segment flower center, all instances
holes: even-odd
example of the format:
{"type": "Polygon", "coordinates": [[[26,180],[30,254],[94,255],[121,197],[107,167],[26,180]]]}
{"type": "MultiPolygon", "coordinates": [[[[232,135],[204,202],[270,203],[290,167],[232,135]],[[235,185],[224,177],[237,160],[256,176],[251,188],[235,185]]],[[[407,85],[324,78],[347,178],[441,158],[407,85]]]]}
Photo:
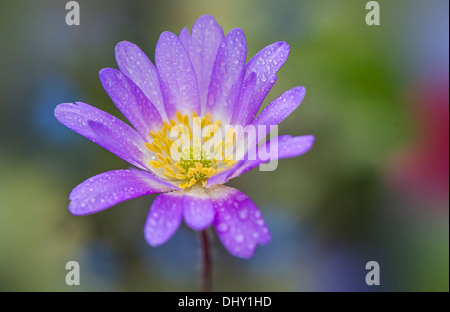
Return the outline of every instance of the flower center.
{"type": "Polygon", "coordinates": [[[190,187],[201,182],[204,187],[206,182],[211,176],[232,166],[237,162],[226,152],[233,148],[236,137],[232,128],[223,140],[221,139],[221,125],[220,121],[213,122],[209,113],[203,117],[199,117],[193,112],[190,116],[176,112],[176,120],[165,121],[161,130],[156,132],[151,131],[150,135],[154,140],[150,143],[146,143],[146,147],[155,154],[153,158],[149,163],[155,173],[174,183],[178,183],[178,186],[183,189],[190,187]]]}
{"type": "Polygon", "coordinates": [[[210,168],[212,165],[212,160],[210,154],[201,147],[197,145],[185,148],[181,154],[180,160],[180,164],[182,168],[183,168],[187,171],[192,168],[196,168],[195,162],[198,162],[204,168],[210,168]]]}

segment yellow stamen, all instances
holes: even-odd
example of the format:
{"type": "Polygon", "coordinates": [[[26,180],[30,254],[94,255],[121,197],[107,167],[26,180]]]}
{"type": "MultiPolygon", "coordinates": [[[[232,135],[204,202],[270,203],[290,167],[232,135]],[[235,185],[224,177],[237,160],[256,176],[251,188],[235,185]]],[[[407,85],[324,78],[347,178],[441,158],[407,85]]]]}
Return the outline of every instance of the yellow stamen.
{"type": "Polygon", "coordinates": [[[161,163],[160,163],[156,161],[152,160],[153,161],[149,161],[149,163],[152,167],[156,168],[160,168],[162,166],[161,163]]]}
{"type": "MultiPolygon", "coordinates": [[[[164,121],[160,131],[149,131],[152,142],[146,142],[145,146],[157,158],[148,162],[155,174],[162,176],[169,181],[175,183],[182,189],[188,188],[201,182],[204,187],[208,179],[215,174],[222,171],[236,163],[232,155],[222,158],[225,153],[223,150],[224,147],[228,149],[234,148],[235,137],[236,135],[233,129],[229,130],[226,135],[225,140],[214,144],[210,155],[211,145],[203,147],[203,144],[215,136],[221,129],[221,124],[220,120],[213,121],[209,113],[200,118],[195,111],[189,114],[183,114],[179,111],[177,111],[174,118],[168,121],[164,121]],[[192,137],[194,127],[200,127],[202,133],[205,137],[198,136],[192,137]],[[172,158],[172,152],[178,152],[177,158],[172,158]],[[194,145],[186,147],[186,143],[194,145]]],[[[231,153],[227,150],[227,155],[231,153]]]]}

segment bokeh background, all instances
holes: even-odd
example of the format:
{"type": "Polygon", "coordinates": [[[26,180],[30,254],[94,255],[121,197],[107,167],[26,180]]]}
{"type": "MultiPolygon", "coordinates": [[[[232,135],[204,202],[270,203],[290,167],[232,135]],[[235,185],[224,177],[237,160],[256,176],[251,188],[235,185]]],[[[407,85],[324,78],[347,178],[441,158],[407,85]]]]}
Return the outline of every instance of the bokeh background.
{"type": "Polygon", "coordinates": [[[136,43],[153,59],[155,46],[160,33],[167,30],[177,33],[185,26],[190,27],[201,14],[213,14],[225,32],[240,26],[247,36],[249,58],[266,45],[283,40],[291,45],[290,57],[278,74],[279,78],[264,104],[298,84],[307,87],[307,95],[301,106],[279,128],[279,134],[315,134],[315,148],[303,157],[280,161],[276,172],[253,171],[229,183],[248,194],[262,211],[274,239],[269,245],[258,248],[252,260],[233,258],[214,238],[214,290],[228,291],[449,291],[449,4],[447,0],[417,1],[403,0],[381,1],[381,26],[366,26],[366,1],[312,1],[286,0],[210,1],[206,0],[160,1],[79,0],[81,11],[81,26],[65,25],[65,1],[6,0],[0,3],[0,291],[199,291],[199,242],[197,234],[183,226],[168,243],[153,249],[144,242],[143,229],[146,216],[154,196],[139,198],[92,216],[72,217],[67,210],[68,196],[72,188],[89,177],[105,171],[129,167],[124,161],[58,123],[52,114],[55,106],[62,102],[82,101],[121,116],[101,87],[97,72],[104,67],[115,67],[114,48],[119,41],[126,40],[136,43]],[[381,285],[369,287],[365,285],[365,263],[378,260],[381,268],[381,285]],[[81,269],[81,286],[67,286],[65,264],[71,260],[79,261],[81,269]]]}

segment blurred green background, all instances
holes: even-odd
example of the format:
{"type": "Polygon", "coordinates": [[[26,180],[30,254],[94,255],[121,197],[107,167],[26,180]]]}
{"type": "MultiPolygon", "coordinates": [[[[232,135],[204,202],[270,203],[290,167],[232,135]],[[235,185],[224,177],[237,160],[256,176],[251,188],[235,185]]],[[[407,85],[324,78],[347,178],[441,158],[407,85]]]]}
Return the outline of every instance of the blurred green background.
{"type": "Polygon", "coordinates": [[[199,290],[199,242],[196,233],[183,226],[167,244],[153,249],[144,242],[143,227],[153,195],[126,202],[94,216],[72,217],[67,210],[69,192],[73,187],[95,174],[129,166],[124,161],[58,123],[52,114],[56,105],[63,102],[83,101],[118,116],[118,111],[101,87],[97,72],[104,67],[115,67],[114,48],[119,41],[126,40],[137,43],[153,61],[155,46],[160,33],[167,30],[177,33],[186,25],[189,29],[200,15],[211,13],[227,32],[234,27],[243,28],[247,38],[249,58],[265,46],[276,41],[287,41],[291,46],[290,55],[264,105],[286,90],[298,85],[306,86],[307,95],[301,106],[279,128],[279,134],[315,134],[316,144],[312,151],[299,158],[282,160],[275,172],[253,171],[228,183],[246,193],[261,209],[272,234],[272,243],[258,248],[252,260],[234,258],[224,250],[216,237],[214,243],[214,289],[224,291],[449,291],[449,4],[447,0],[419,1],[381,1],[381,26],[368,26],[365,22],[365,1],[309,1],[289,0],[209,1],[205,0],[159,1],[80,0],[81,26],[65,25],[65,1],[47,0],[9,0],[0,2],[0,186],[0,291],[194,291],[199,290]],[[378,260],[381,268],[381,285],[369,287],[365,284],[365,263],[378,260]],[[71,260],[79,261],[81,269],[81,286],[67,286],[65,264],[71,260]]]}

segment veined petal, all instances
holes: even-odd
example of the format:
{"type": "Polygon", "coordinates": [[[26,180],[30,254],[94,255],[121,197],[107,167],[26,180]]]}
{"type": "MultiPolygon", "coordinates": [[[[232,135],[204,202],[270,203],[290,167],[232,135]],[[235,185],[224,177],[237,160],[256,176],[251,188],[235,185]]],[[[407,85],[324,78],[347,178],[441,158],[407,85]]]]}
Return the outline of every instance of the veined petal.
{"type": "Polygon", "coordinates": [[[183,205],[183,194],[180,192],[172,192],[159,195],[153,202],[147,218],[144,230],[145,237],[148,244],[154,247],[159,246],[169,240],[179,227],[182,219],[183,205]]]}
{"type": "Polygon", "coordinates": [[[160,86],[158,74],[154,65],[142,50],[136,45],[130,42],[122,41],[116,45],[115,52],[116,60],[120,70],[138,86],[158,111],[163,120],[167,120],[167,116],[164,108],[164,104],[160,86]]]}
{"type": "Polygon", "coordinates": [[[261,213],[254,203],[243,193],[233,188],[220,185],[212,189],[208,189],[208,193],[213,202],[216,214],[213,224],[218,236],[225,247],[232,255],[244,258],[251,258],[258,244],[265,244],[269,243],[271,239],[269,231],[262,217],[261,213]]]}
{"type": "Polygon", "coordinates": [[[198,231],[203,230],[207,228],[212,224],[214,217],[214,211],[212,202],[208,195],[205,191],[203,187],[198,186],[194,186],[191,190],[184,194],[183,198],[184,214],[184,219],[187,225],[193,229],[198,231]]]}
{"type": "Polygon", "coordinates": [[[101,146],[133,165],[142,168],[146,167],[145,163],[149,152],[144,148],[145,142],[141,136],[132,128],[128,125],[115,117],[103,111],[84,103],[78,102],[76,104],[70,103],[59,104],[55,110],[55,116],[57,120],[70,129],[84,136],[88,139],[101,146]]]}
{"type": "Polygon", "coordinates": [[[150,141],[151,139],[149,131],[159,130],[163,125],[161,117],[158,111],[140,89],[126,76],[121,72],[115,69],[109,68],[105,68],[100,71],[100,79],[104,88],[116,106],[137,130],[145,140],[150,141]]]}
{"type": "Polygon", "coordinates": [[[255,126],[262,125],[278,125],[298,107],[302,101],[304,97],[306,92],[304,87],[296,87],[292,89],[287,91],[280,96],[269,104],[255,119],[252,124],[255,126]]]}
{"type": "MultiPolygon", "coordinates": [[[[189,43],[188,53],[197,77],[201,104],[201,111],[203,115],[205,111],[211,78],[212,73],[218,51],[224,37],[223,31],[212,16],[208,15],[204,15],[197,19],[193,26],[189,43]]],[[[182,39],[183,44],[185,45],[182,39]]]]}
{"type": "Polygon", "coordinates": [[[290,48],[288,44],[284,42],[277,42],[266,47],[256,54],[246,65],[244,80],[245,81],[249,78],[252,72],[255,72],[257,81],[255,85],[252,100],[245,111],[242,112],[245,113],[239,117],[239,124],[247,125],[247,124],[251,123],[258,111],[264,99],[267,95],[277,79],[276,72],[282,67],[288,56],[290,48]]]}
{"type": "Polygon", "coordinates": [[[235,28],[229,32],[222,42],[219,48],[212,73],[206,110],[212,114],[213,119],[217,120],[221,120],[223,124],[228,124],[231,120],[235,107],[238,102],[239,96],[241,90],[244,74],[244,69],[247,50],[245,37],[241,29],[235,28]]]}
{"type": "Polygon", "coordinates": [[[160,180],[151,173],[135,169],[133,170],[116,170],[103,173],[88,179],[73,189],[69,197],[70,201],[69,210],[73,215],[86,215],[96,213],[111,207],[121,202],[149,194],[169,191],[175,189],[172,185],[160,180]]]}
{"type": "Polygon", "coordinates": [[[156,46],[155,57],[156,66],[160,77],[160,83],[165,105],[166,112],[169,118],[173,118],[178,110],[185,114],[190,114],[195,111],[198,114],[200,114],[200,102],[197,78],[186,50],[176,35],[170,32],[163,32],[160,37],[156,46]]]}

